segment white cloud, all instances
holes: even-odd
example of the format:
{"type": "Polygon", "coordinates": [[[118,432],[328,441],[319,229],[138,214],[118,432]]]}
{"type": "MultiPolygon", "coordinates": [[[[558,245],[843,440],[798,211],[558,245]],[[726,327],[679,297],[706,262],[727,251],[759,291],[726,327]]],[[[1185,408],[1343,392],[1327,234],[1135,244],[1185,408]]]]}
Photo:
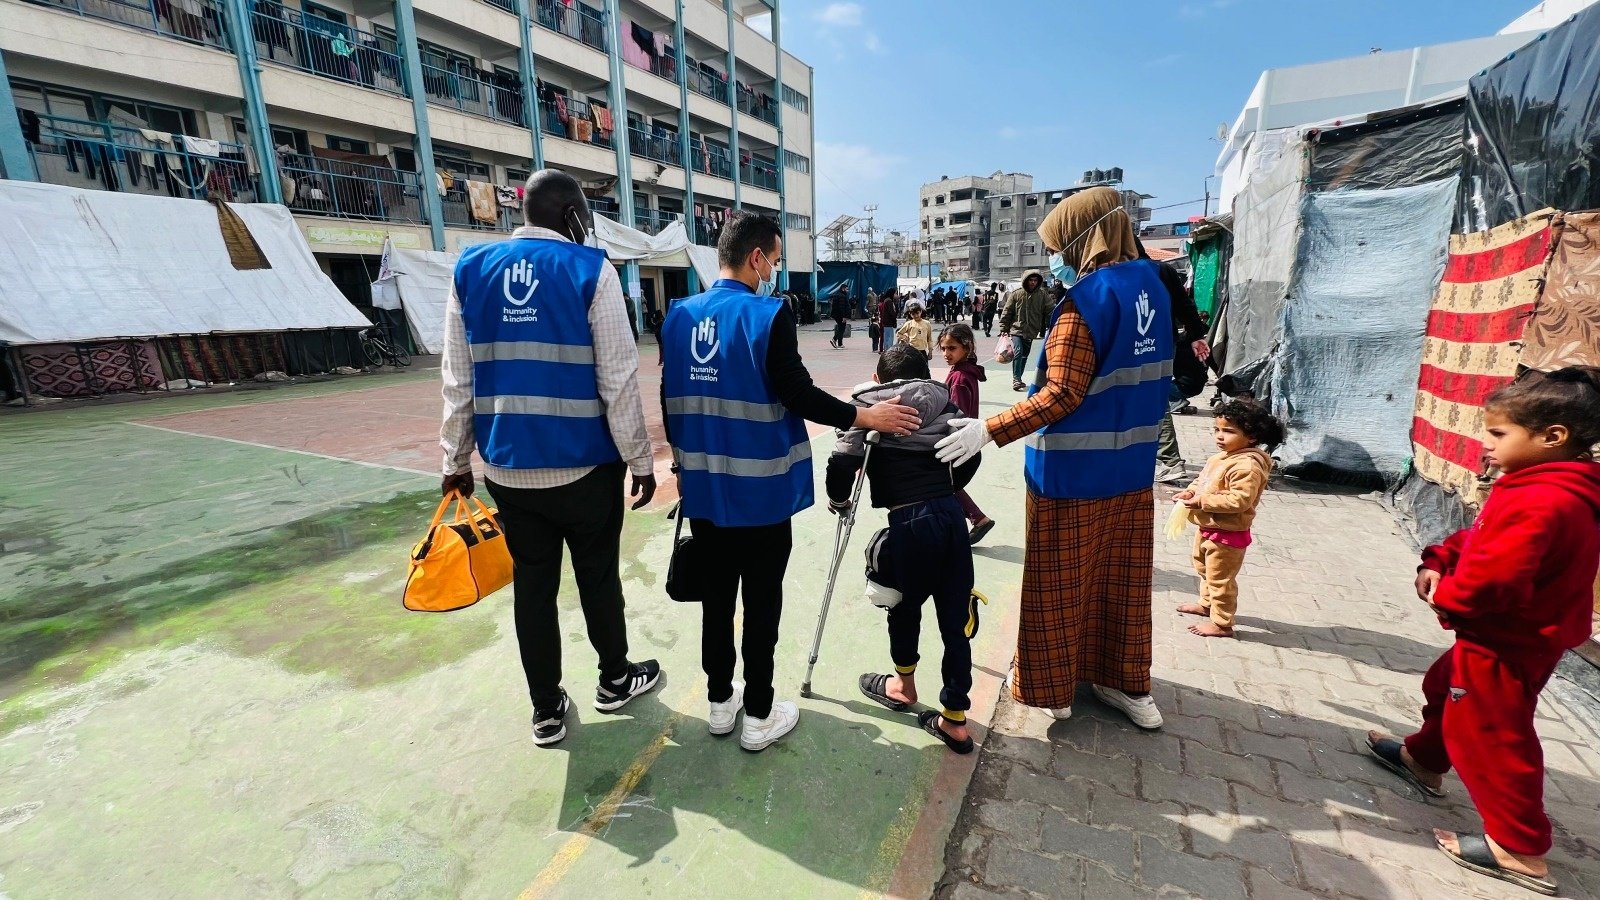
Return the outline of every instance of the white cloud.
{"type": "Polygon", "coordinates": [[[883,50],[883,46],[877,34],[869,32],[865,37],[864,46],[869,52],[876,53],[881,53],[883,50]]]}
{"type": "Polygon", "coordinates": [[[817,15],[817,19],[824,25],[836,27],[848,27],[859,26],[862,22],[862,8],[860,4],[848,2],[835,2],[827,5],[817,15]]]}
{"type": "Polygon", "coordinates": [[[1181,61],[1185,56],[1181,53],[1171,53],[1153,59],[1148,62],[1147,66],[1153,68],[1159,68],[1173,65],[1181,61]]]}
{"type": "Polygon", "coordinates": [[[817,227],[823,226],[835,216],[844,213],[860,216],[862,203],[876,202],[883,196],[885,180],[896,173],[906,162],[904,157],[884,152],[872,146],[819,140],[815,144],[816,157],[814,171],[817,177],[818,205],[817,227]]]}

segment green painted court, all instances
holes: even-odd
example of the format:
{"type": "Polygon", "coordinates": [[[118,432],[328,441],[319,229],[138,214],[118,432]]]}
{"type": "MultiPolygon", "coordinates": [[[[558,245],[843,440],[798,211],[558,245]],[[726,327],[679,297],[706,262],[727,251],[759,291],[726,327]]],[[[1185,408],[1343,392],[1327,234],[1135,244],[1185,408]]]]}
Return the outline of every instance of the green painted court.
{"type": "MultiPolygon", "coordinates": [[[[889,666],[882,613],[864,603],[859,550],[884,513],[864,511],[840,580],[814,688],[795,734],[761,755],[707,734],[697,608],[669,602],[662,588],[670,542],[669,484],[652,508],[628,516],[622,551],[634,658],[659,657],[667,673],[662,688],[611,716],[589,706],[595,667],[572,592],[563,595],[566,686],[578,701],[567,740],[553,749],[534,748],[506,590],[470,609],[440,616],[402,611],[406,556],[437,504],[437,373],[420,371],[269,390],[48,410],[0,419],[0,757],[0,893],[18,897],[314,896],[318,897],[925,896],[943,868],[944,845],[976,757],[954,758],[913,722],[860,697],[856,676],[889,666]]],[[[1005,633],[1021,573],[1021,459],[1001,457],[980,471],[974,493],[1001,522],[977,557],[980,588],[993,599],[979,637],[975,722],[986,722],[1009,651],[1005,633]]],[[[798,517],[777,668],[779,697],[796,697],[823,589],[835,520],[819,507],[798,517]]],[[[865,350],[820,359],[819,382],[841,388],[869,369],[865,350]]],[[[653,407],[653,348],[642,365],[647,410],[653,407]]],[[[937,660],[939,639],[927,615],[923,658],[937,660]]],[[[816,435],[812,449],[821,462],[832,435],[816,435]]],[[[990,382],[995,407],[1010,393],[990,382]]]]}

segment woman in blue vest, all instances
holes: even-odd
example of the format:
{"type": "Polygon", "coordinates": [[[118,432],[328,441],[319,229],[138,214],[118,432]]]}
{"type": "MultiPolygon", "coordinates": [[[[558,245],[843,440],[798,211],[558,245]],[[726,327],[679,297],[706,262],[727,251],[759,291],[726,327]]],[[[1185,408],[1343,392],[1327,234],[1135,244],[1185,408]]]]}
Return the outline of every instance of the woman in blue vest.
{"type": "Polygon", "coordinates": [[[1026,400],[987,420],[958,420],[939,446],[942,459],[959,464],[992,440],[1002,446],[1026,438],[1027,532],[1018,642],[1011,681],[1012,696],[1021,703],[1051,710],[1057,718],[1068,718],[1078,682],[1089,681],[1100,700],[1124,712],[1140,728],[1159,728],[1163,721],[1150,696],[1154,519],[1153,476],[1160,420],[1165,412],[1174,355],[1170,300],[1153,262],[1140,259],[1132,227],[1117,190],[1100,186],[1068,196],[1042,223],[1037,233],[1054,255],[1051,269],[1071,287],[1050,317],[1037,379],[1026,400]]]}

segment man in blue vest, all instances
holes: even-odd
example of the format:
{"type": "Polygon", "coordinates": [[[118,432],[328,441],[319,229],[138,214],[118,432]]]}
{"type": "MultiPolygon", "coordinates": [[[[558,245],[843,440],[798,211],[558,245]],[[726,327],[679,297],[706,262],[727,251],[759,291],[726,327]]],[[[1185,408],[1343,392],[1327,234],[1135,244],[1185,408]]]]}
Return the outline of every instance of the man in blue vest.
{"type": "Polygon", "coordinates": [[[813,478],[806,420],[838,429],[856,427],[907,435],[921,424],[914,410],[894,398],[863,409],[817,389],[800,358],[792,315],[772,295],[782,260],[782,236],[776,221],[752,214],[736,214],[724,227],[717,243],[720,277],[708,291],[675,303],[663,327],[663,402],[668,440],[673,445],[682,502],[680,514],[688,517],[695,547],[688,560],[703,606],[702,662],[708,681],[711,733],[730,734],[742,706],[745,714],[740,743],[746,750],[761,751],[795,728],[799,711],[792,701],[775,701],[772,682],[782,603],[782,586],[792,544],[791,517],[813,504],[813,478]],[[734,610],[742,587],[744,609],[742,645],[745,683],[735,684],[734,610]]]}
{"type": "Polygon", "coordinates": [[[445,453],[443,492],[473,493],[472,450],[478,450],[515,566],[514,602],[517,637],[532,702],[535,744],[550,745],[563,739],[570,700],[560,683],[563,636],[556,616],[563,546],[569,547],[589,638],[600,659],[595,708],[612,712],[657,685],[661,672],[656,660],[630,663],[619,564],[625,474],[631,471],[636,510],[654,495],[653,461],[637,384],[638,354],[618,276],[602,250],[583,245],[593,223],[581,186],[567,174],[547,169],[534,173],[525,187],[525,224],[507,240],[470,247],[459,256],[446,315],[446,343],[442,361],[445,407],[441,441],[445,453]]]}

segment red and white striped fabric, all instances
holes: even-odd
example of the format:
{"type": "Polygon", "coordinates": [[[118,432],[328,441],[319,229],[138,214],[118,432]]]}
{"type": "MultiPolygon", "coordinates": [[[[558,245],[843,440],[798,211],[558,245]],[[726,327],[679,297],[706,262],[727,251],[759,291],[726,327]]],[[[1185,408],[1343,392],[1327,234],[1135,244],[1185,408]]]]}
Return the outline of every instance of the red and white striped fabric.
{"type": "Polygon", "coordinates": [[[1412,435],[1415,469],[1425,478],[1461,496],[1470,506],[1481,503],[1483,404],[1488,394],[1516,377],[1521,339],[1538,298],[1552,247],[1554,211],[1546,209],[1484,232],[1452,236],[1445,273],[1428,316],[1412,435]]]}

